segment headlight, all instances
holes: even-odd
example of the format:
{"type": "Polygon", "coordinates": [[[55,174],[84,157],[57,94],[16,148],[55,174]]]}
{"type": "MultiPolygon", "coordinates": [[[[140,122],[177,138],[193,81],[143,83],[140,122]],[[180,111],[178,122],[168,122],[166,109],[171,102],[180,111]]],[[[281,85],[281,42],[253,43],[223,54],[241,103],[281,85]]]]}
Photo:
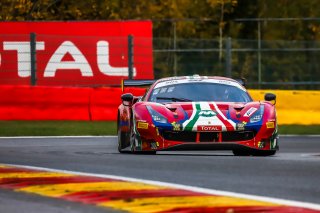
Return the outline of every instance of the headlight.
{"type": "Polygon", "coordinates": [[[256,111],[250,118],[250,122],[253,123],[261,121],[262,118],[264,113],[264,105],[261,105],[259,109],[259,110],[256,111]]]}
{"type": "Polygon", "coordinates": [[[167,123],[167,119],[162,115],[158,112],[154,110],[151,106],[146,106],[150,114],[151,115],[154,122],[163,123],[167,123]]]}

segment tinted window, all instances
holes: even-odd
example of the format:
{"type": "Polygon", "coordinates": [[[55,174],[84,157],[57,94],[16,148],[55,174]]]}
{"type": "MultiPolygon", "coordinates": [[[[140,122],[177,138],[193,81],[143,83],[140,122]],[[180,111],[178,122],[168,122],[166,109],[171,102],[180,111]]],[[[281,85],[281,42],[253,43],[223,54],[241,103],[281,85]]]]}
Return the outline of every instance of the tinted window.
{"type": "Polygon", "coordinates": [[[171,85],[161,87],[157,88],[152,91],[150,96],[149,101],[162,103],[160,102],[188,101],[206,101],[229,102],[247,102],[252,101],[248,94],[244,91],[234,86],[221,84],[211,83],[202,83],[196,82],[198,83],[187,83],[171,85]]]}

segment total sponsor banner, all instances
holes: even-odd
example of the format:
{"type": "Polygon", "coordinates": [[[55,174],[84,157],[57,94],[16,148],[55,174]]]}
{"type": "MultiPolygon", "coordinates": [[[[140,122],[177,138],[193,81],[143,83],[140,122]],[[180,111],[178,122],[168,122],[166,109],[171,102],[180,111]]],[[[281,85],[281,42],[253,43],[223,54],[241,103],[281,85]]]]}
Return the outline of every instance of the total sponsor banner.
{"type": "Polygon", "coordinates": [[[131,35],[133,39],[133,75],[135,79],[153,79],[152,50],[152,21],[116,21],[114,22],[0,22],[0,84],[26,85],[30,84],[31,72],[31,56],[30,33],[35,33],[36,37],[35,54],[37,85],[105,85],[120,84],[120,79],[128,77],[128,36],[131,35]]]}

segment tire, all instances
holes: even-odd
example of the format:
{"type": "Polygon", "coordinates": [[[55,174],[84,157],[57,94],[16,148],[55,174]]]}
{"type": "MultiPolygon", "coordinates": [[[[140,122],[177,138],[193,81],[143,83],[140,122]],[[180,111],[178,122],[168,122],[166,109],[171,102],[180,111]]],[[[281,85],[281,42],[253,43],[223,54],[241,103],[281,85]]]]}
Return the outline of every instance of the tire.
{"type": "Polygon", "coordinates": [[[133,126],[134,126],[133,124],[134,120],[133,122],[133,117],[131,117],[130,122],[131,120],[130,126],[129,143],[130,149],[132,154],[139,154],[152,155],[156,154],[156,151],[140,151],[136,150],[135,144],[136,136],[134,132],[133,126]]]}
{"type": "Polygon", "coordinates": [[[125,132],[121,131],[120,124],[120,120],[119,111],[118,113],[117,123],[117,127],[118,143],[118,149],[119,153],[124,153],[123,149],[127,147],[128,145],[127,146],[128,142],[127,144],[128,138],[128,134],[125,132]]]}
{"type": "Polygon", "coordinates": [[[125,148],[126,137],[126,133],[121,131],[122,130],[118,129],[118,149],[119,153],[123,153],[125,152],[121,150],[125,148]]]}
{"type": "Polygon", "coordinates": [[[130,137],[130,141],[131,153],[134,154],[152,155],[155,155],[156,153],[156,151],[137,151],[135,145],[136,136],[135,135],[133,131],[134,130],[131,130],[130,137]]]}
{"type": "Polygon", "coordinates": [[[132,119],[130,119],[131,121],[130,126],[130,130],[129,137],[130,147],[131,153],[136,153],[135,144],[135,136],[133,128],[133,124],[132,119]]]}

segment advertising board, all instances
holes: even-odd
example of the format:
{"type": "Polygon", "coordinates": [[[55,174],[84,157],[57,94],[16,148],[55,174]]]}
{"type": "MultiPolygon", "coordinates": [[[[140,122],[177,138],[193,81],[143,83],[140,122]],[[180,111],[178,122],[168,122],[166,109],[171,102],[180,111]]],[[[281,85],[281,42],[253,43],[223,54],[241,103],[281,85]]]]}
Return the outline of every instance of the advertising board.
{"type": "Polygon", "coordinates": [[[111,85],[119,84],[121,79],[128,78],[128,39],[130,34],[133,39],[133,55],[132,59],[133,63],[133,79],[153,79],[152,50],[152,21],[125,21],[103,22],[82,21],[80,22],[0,22],[0,84],[17,85],[30,85],[31,75],[32,57],[34,57],[36,74],[36,85],[80,86],[111,85]],[[34,54],[32,54],[31,33],[34,33],[35,37],[34,54]]]}

